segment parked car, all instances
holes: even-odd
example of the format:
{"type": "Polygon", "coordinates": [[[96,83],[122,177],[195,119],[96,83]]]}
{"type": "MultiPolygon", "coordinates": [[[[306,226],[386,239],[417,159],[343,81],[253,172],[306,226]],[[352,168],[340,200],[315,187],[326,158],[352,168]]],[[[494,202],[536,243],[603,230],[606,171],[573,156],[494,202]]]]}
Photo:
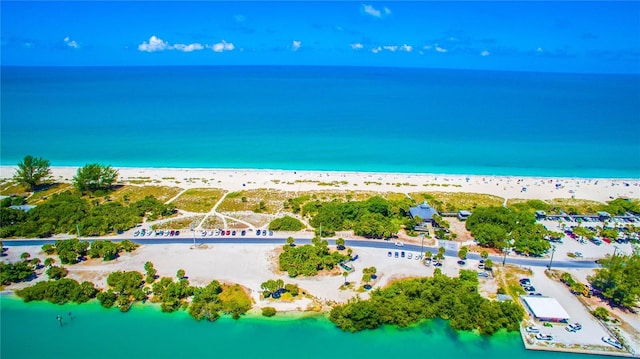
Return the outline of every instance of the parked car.
{"type": "Polygon", "coordinates": [[[246,230],[242,230],[241,233],[242,236],[245,236],[246,234],[246,230]]]}
{"type": "Polygon", "coordinates": [[[178,230],[176,230],[175,233],[176,236],[179,236],[180,235],[180,231],[178,230]]]}
{"type": "Polygon", "coordinates": [[[392,256],[392,252],[390,250],[388,253],[388,257],[391,257],[392,256]]]}
{"type": "Polygon", "coordinates": [[[582,327],[580,323],[572,323],[574,324],[570,324],[564,329],[570,332],[576,332],[582,329],[582,327]]]}
{"type": "Polygon", "coordinates": [[[256,230],[256,235],[260,236],[259,235],[261,234],[261,230],[259,229],[256,230]]]}
{"type": "Polygon", "coordinates": [[[412,253],[408,253],[407,255],[407,259],[412,259],[412,253]]]}
{"type": "Polygon", "coordinates": [[[618,349],[623,349],[623,347],[621,343],[615,339],[612,338],[607,336],[603,336],[605,337],[602,337],[603,342],[613,346],[618,349]]]}
{"type": "Polygon", "coordinates": [[[398,252],[396,251],[394,255],[395,258],[398,258],[399,256],[398,252]]]}
{"type": "Polygon", "coordinates": [[[534,326],[529,326],[525,328],[526,332],[531,333],[540,333],[540,329],[538,327],[534,326]]]}
{"type": "Polygon", "coordinates": [[[536,340],[551,341],[553,340],[553,336],[551,334],[547,334],[539,333],[535,335],[536,340]]]}
{"type": "Polygon", "coordinates": [[[489,277],[488,273],[484,272],[477,272],[477,273],[479,277],[483,277],[487,278],[489,277]]]}
{"type": "Polygon", "coordinates": [[[395,242],[394,245],[400,247],[401,247],[405,245],[401,242],[395,242]]]}

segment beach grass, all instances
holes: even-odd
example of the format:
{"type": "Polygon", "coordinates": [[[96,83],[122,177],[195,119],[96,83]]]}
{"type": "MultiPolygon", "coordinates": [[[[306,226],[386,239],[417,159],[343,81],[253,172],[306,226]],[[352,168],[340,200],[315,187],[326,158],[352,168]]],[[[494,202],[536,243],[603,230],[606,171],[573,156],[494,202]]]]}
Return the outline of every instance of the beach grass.
{"type": "Polygon", "coordinates": [[[202,226],[203,229],[215,229],[224,227],[224,223],[222,219],[220,217],[216,216],[208,216],[202,226]]]}
{"type": "Polygon", "coordinates": [[[181,188],[164,186],[155,186],[151,185],[147,186],[125,185],[110,193],[113,200],[124,203],[126,202],[133,203],[150,195],[162,202],[165,202],[177,195],[181,190],[181,188]]]}
{"type": "Polygon", "coordinates": [[[584,213],[594,214],[598,211],[602,210],[605,204],[597,201],[580,199],[564,198],[558,198],[550,200],[545,201],[554,207],[554,211],[553,209],[552,212],[559,213],[559,209],[567,213],[579,213],[586,214],[584,213]]]}
{"type": "Polygon", "coordinates": [[[180,218],[159,223],[152,226],[153,229],[190,229],[192,223],[196,222],[196,225],[200,223],[205,216],[199,215],[201,216],[192,216],[180,218]]]}
{"type": "Polygon", "coordinates": [[[46,189],[39,191],[34,192],[27,200],[27,204],[36,205],[42,202],[52,195],[56,193],[63,192],[67,190],[72,189],[72,185],[68,183],[51,183],[46,189]]]}
{"type": "Polygon", "coordinates": [[[201,213],[209,212],[217,202],[224,195],[224,190],[215,188],[194,188],[186,191],[172,202],[177,208],[187,211],[201,213]]]}
{"type": "Polygon", "coordinates": [[[289,192],[272,189],[257,189],[253,190],[245,190],[229,193],[217,209],[219,212],[235,212],[252,211],[260,213],[275,214],[283,210],[283,204],[286,199],[292,197],[295,192],[289,192]],[[261,201],[263,205],[261,206],[261,201]]]}
{"type": "Polygon", "coordinates": [[[0,195],[8,196],[17,195],[25,196],[29,194],[28,193],[25,187],[11,180],[7,180],[0,183],[0,195]]]}
{"type": "Polygon", "coordinates": [[[435,208],[440,212],[456,212],[460,210],[471,210],[477,207],[502,206],[504,200],[502,197],[486,194],[459,192],[417,192],[408,194],[418,203],[421,203],[426,200],[429,204],[435,208]]]}

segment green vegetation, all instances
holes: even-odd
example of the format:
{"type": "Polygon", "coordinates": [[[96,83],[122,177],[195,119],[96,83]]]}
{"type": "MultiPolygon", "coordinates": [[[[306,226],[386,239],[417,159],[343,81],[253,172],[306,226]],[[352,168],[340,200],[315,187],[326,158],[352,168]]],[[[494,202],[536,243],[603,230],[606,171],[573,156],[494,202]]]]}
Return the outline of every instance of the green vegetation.
{"type": "Polygon", "coordinates": [[[262,315],[266,317],[271,317],[275,316],[277,312],[275,308],[271,307],[263,307],[262,310],[262,315]]]}
{"type": "Polygon", "coordinates": [[[605,211],[613,215],[622,215],[626,213],[626,212],[630,212],[636,214],[640,214],[640,200],[631,200],[618,198],[611,201],[605,206],[601,210],[605,211]]]}
{"type": "Polygon", "coordinates": [[[283,280],[280,279],[274,280],[269,279],[261,284],[261,289],[263,290],[263,294],[264,298],[272,297],[277,300],[281,294],[288,293],[293,297],[296,297],[299,293],[299,287],[295,284],[285,284],[283,280]]]}
{"type": "Polygon", "coordinates": [[[187,304],[186,299],[190,296],[194,294],[194,287],[190,287],[188,279],[182,279],[176,282],[174,282],[172,278],[167,277],[163,277],[152,285],[154,297],[153,295],[152,302],[161,302],[161,310],[164,312],[172,312],[182,307],[186,308],[187,304]]]}
{"type": "Polygon", "coordinates": [[[488,207],[484,208],[476,208],[466,222],[466,228],[472,232],[473,236],[479,245],[501,249],[506,247],[510,238],[514,239],[513,247],[516,252],[529,255],[541,255],[547,252],[550,248],[550,243],[543,238],[551,233],[545,229],[543,225],[536,223],[534,213],[527,211],[518,211],[510,208],[498,207],[488,207]]]}
{"type": "Polygon", "coordinates": [[[190,315],[197,320],[206,319],[210,321],[214,321],[220,317],[219,312],[221,308],[221,303],[219,295],[222,291],[222,288],[218,281],[213,280],[205,288],[195,288],[192,302],[188,310],[190,315]]]}
{"type": "Polygon", "coordinates": [[[400,225],[404,220],[412,203],[410,199],[406,198],[402,200],[387,200],[377,195],[364,201],[357,201],[343,202],[336,200],[329,202],[312,201],[305,204],[302,208],[302,213],[311,217],[310,224],[315,228],[322,226],[322,235],[332,235],[335,231],[354,230],[354,234],[369,237],[389,237],[398,231],[400,225]]]}
{"type": "Polygon", "coordinates": [[[65,268],[61,266],[51,266],[47,269],[46,273],[52,281],[53,280],[57,280],[67,276],[68,272],[69,271],[65,268]]]}
{"type": "Polygon", "coordinates": [[[38,282],[33,286],[25,288],[21,290],[17,290],[14,292],[26,302],[35,301],[41,301],[45,300],[55,304],[64,304],[70,302],[83,303],[88,301],[96,296],[97,291],[92,283],[86,281],[81,283],[69,278],[63,278],[58,280],[38,282]]]}
{"type": "Polygon", "coordinates": [[[128,311],[133,301],[139,301],[144,300],[147,298],[142,289],[143,283],[142,278],[142,274],[136,271],[119,271],[113,272],[107,277],[107,283],[110,287],[108,291],[106,292],[99,293],[97,297],[100,302],[103,306],[108,308],[113,306],[116,302],[122,312],[128,311]]]}
{"type": "Polygon", "coordinates": [[[95,193],[99,195],[107,191],[111,190],[119,175],[118,171],[110,166],[107,166],[96,163],[88,164],[78,169],[76,174],[73,178],[73,186],[82,193],[95,193]]]}
{"type": "Polygon", "coordinates": [[[349,259],[349,256],[340,253],[336,251],[330,252],[327,240],[322,240],[317,237],[312,240],[312,245],[294,246],[287,245],[283,246],[284,251],[279,255],[279,269],[282,271],[287,271],[290,277],[295,277],[299,275],[310,276],[314,276],[320,271],[325,269],[330,270],[334,268],[338,263],[349,259]]]}
{"type": "Polygon", "coordinates": [[[446,277],[437,269],[434,276],[417,279],[409,279],[396,282],[384,289],[372,290],[370,300],[353,299],[346,304],[335,306],[330,313],[330,320],[343,330],[352,332],[377,328],[384,323],[405,327],[421,320],[437,318],[448,320],[451,327],[456,330],[471,330],[478,329],[480,333],[490,335],[503,328],[512,331],[518,330],[524,315],[523,308],[510,301],[501,302],[490,301],[479,294],[477,289],[478,281],[475,271],[462,270],[458,278],[446,277]]]}
{"type": "Polygon", "coordinates": [[[596,309],[592,311],[592,313],[595,317],[604,321],[609,321],[609,317],[610,315],[607,309],[603,307],[597,307],[596,309]]]}
{"type": "Polygon", "coordinates": [[[181,194],[178,198],[173,201],[173,204],[178,208],[186,211],[204,213],[209,212],[222,196],[224,191],[220,189],[208,188],[199,188],[195,189],[190,189],[181,194]]]}
{"type": "Polygon", "coordinates": [[[145,262],[144,267],[146,274],[145,281],[148,285],[154,282],[156,278],[157,271],[154,267],[153,263],[149,261],[145,262]]]}
{"type": "Polygon", "coordinates": [[[416,203],[421,203],[426,200],[433,208],[440,212],[456,212],[460,210],[472,210],[479,207],[501,206],[504,200],[503,198],[496,196],[485,194],[472,193],[454,192],[430,192],[426,193],[410,193],[409,195],[414,199],[416,203]]]}
{"type": "Polygon", "coordinates": [[[151,220],[161,217],[171,215],[176,209],[171,205],[166,205],[149,196],[128,206],[113,202],[90,204],[86,199],[68,191],[51,196],[47,201],[28,212],[22,214],[6,208],[1,209],[3,218],[0,228],[0,237],[9,237],[13,236],[46,238],[59,233],[75,233],[78,229],[84,236],[99,236],[130,229],[142,221],[145,216],[151,220]]]}
{"type": "Polygon", "coordinates": [[[269,229],[276,231],[299,231],[305,228],[304,224],[297,219],[289,216],[283,216],[285,217],[274,219],[269,225],[269,229]]]}
{"type": "Polygon", "coordinates": [[[562,198],[558,198],[549,201],[535,200],[511,199],[507,202],[509,207],[519,210],[527,210],[529,211],[542,210],[550,214],[558,214],[562,211],[569,214],[594,214],[599,211],[604,211],[614,215],[622,215],[628,212],[640,214],[640,201],[636,200],[631,200],[620,198],[615,199],[605,204],[600,202],[582,199],[562,198]]]}
{"type": "Polygon", "coordinates": [[[19,262],[13,263],[5,263],[4,261],[0,261],[0,285],[8,285],[14,283],[25,281],[36,276],[35,271],[35,264],[31,261],[25,259],[19,262]]]}
{"type": "Polygon", "coordinates": [[[140,246],[128,240],[125,240],[121,242],[114,242],[107,240],[93,240],[87,253],[93,258],[101,258],[105,261],[113,260],[118,257],[119,253],[123,250],[127,252],[131,252],[140,246]]]}
{"type": "Polygon", "coordinates": [[[590,296],[589,292],[589,288],[584,284],[580,282],[575,280],[569,272],[563,272],[560,277],[561,282],[568,286],[573,294],[580,295],[590,296]]]}
{"type": "Polygon", "coordinates": [[[594,276],[587,277],[593,288],[600,291],[601,295],[617,305],[627,307],[631,307],[635,306],[640,298],[640,255],[636,253],[629,255],[622,255],[608,256],[600,261],[602,268],[596,270],[594,276]]]}
{"type": "Polygon", "coordinates": [[[240,285],[236,284],[231,285],[222,285],[222,291],[219,296],[221,303],[221,310],[226,314],[230,314],[233,319],[239,319],[239,317],[250,309],[252,305],[252,301],[248,294],[243,289],[240,285]]]}
{"type": "Polygon", "coordinates": [[[109,196],[115,201],[127,204],[135,202],[150,196],[157,199],[163,203],[176,196],[181,190],[179,187],[157,186],[151,185],[147,186],[143,186],[125,185],[114,190],[109,196]]]}
{"type": "Polygon", "coordinates": [[[45,180],[50,177],[51,173],[50,168],[50,164],[48,160],[41,158],[37,158],[30,155],[26,155],[23,161],[18,163],[18,167],[13,177],[16,182],[24,186],[26,190],[30,191],[35,189],[45,180]]]}
{"type": "Polygon", "coordinates": [[[286,192],[273,189],[256,189],[254,190],[244,190],[237,192],[233,192],[228,194],[220,205],[217,210],[223,212],[258,211],[258,212],[270,214],[275,214],[282,211],[283,208],[282,203],[287,199],[288,193],[286,192]]]}

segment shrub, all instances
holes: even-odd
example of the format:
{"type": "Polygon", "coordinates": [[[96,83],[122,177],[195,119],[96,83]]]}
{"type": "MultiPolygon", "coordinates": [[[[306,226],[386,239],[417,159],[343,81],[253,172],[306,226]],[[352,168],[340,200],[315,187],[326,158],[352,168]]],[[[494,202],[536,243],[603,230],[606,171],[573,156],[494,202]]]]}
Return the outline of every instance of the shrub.
{"type": "Polygon", "coordinates": [[[263,308],[262,309],[262,315],[266,317],[270,317],[275,316],[277,312],[275,308],[271,307],[265,307],[263,308]]]}
{"type": "Polygon", "coordinates": [[[300,231],[305,227],[304,224],[297,219],[289,216],[284,217],[275,219],[269,225],[269,230],[282,231],[300,231]]]}
{"type": "Polygon", "coordinates": [[[609,313],[606,308],[602,307],[599,307],[592,311],[592,313],[595,317],[604,321],[609,321],[609,313]]]}

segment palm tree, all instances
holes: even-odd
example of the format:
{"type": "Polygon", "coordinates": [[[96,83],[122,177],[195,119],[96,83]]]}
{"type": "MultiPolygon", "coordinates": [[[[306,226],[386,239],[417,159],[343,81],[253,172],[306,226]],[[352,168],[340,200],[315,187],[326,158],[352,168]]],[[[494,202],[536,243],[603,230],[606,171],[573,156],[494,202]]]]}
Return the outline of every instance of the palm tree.
{"type": "Polygon", "coordinates": [[[487,259],[489,254],[488,255],[488,251],[484,250],[480,253],[481,258],[486,260],[487,259]]]}
{"type": "Polygon", "coordinates": [[[291,236],[286,239],[286,243],[290,246],[294,246],[295,239],[291,236]]]}
{"type": "Polygon", "coordinates": [[[346,247],[344,247],[345,241],[343,238],[340,238],[336,239],[336,243],[335,241],[338,250],[342,250],[346,247]]]}
{"type": "Polygon", "coordinates": [[[347,278],[349,274],[347,271],[344,271],[343,274],[342,274],[345,279],[345,282],[344,284],[346,287],[347,283],[348,285],[347,278]]]}
{"type": "Polygon", "coordinates": [[[30,258],[30,254],[27,252],[23,252],[20,256],[20,257],[22,260],[26,260],[30,258]]]}
{"type": "Polygon", "coordinates": [[[44,261],[44,265],[47,267],[51,267],[55,262],[55,259],[50,257],[46,257],[44,261]]]}

